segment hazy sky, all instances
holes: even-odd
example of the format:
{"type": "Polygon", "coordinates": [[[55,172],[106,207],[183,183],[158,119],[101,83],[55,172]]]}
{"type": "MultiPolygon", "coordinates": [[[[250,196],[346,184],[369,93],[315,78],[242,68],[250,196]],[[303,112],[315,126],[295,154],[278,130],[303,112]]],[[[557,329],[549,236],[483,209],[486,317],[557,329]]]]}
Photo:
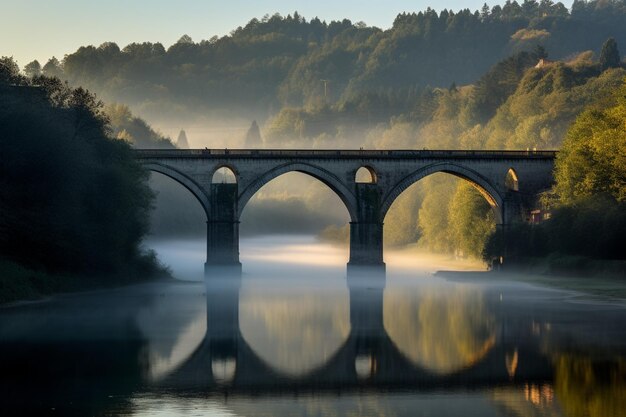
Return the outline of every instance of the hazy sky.
{"type": "MultiPolygon", "coordinates": [[[[238,0],[215,1],[211,0],[53,0],[0,0],[0,56],[13,56],[22,67],[33,59],[38,59],[42,65],[53,54],[60,59],[66,54],[74,51],[81,45],[98,45],[106,41],[114,41],[121,47],[133,42],[150,41],[163,43],[166,48],[186,33],[196,41],[208,39],[214,35],[222,36],[253,18],[278,12],[285,16],[295,10],[308,19],[316,16],[327,21],[348,18],[354,22],[361,21],[384,29],[390,27],[396,15],[403,11],[420,11],[431,5],[438,10],[445,8],[456,10],[463,8],[479,9],[485,0],[331,0],[288,1],[283,0],[248,1],[238,0]]],[[[572,0],[563,2],[569,7],[572,0]]],[[[491,0],[490,5],[497,4],[491,0]]]]}

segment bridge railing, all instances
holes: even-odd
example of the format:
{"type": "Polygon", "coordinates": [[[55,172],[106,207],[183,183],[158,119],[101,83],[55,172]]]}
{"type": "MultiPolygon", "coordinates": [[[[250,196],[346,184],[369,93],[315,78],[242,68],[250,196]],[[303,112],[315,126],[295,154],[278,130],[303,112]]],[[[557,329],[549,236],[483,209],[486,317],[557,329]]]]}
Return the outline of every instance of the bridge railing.
{"type": "Polygon", "coordinates": [[[138,158],[200,158],[223,157],[320,157],[351,157],[374,158],[378,157],[395,158],[463,158],[468,157],[483,158],[554,158],[557,152],[552,150],[528,150],[524,151],[496,150],[368,150],[361,149],[355,150],[294,149],[173,149],[136,149],[135,153],[138,158]]]}

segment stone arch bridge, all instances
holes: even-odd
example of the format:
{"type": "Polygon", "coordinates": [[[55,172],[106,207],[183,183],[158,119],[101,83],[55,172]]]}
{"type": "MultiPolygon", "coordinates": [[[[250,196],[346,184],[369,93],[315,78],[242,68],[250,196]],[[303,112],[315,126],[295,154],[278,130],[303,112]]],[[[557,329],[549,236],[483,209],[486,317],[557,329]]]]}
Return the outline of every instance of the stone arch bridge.
{"type": "Polygon", "coordinates": [[[497,225],[503,227],[517,220],[527,220],[532,209],[536,208],[538,194],[552,187],[556,151],[471,151],[425,150],[255,150],[204,149],[200,150],[135,150],[135,158],[147,169],[168,176],[188,189],[201,204],[207,214],[207,267],[239,267],[239,218],[247,202],[266,184],[278,176],[290,172],[298,172],[310,175],[327,185],[343,202],[350,216],[350,256],[348,267],[372,266],[384,268],[383,253],[383,225],[385,216],[392,204],[403,191],[426,176],[440,172],[447,173],[466,180],[481,192],[493,209],[497,225]],[[227,183],[215,180],[216,171],[224,168],[232,172],[235,182],[227,183]]]}

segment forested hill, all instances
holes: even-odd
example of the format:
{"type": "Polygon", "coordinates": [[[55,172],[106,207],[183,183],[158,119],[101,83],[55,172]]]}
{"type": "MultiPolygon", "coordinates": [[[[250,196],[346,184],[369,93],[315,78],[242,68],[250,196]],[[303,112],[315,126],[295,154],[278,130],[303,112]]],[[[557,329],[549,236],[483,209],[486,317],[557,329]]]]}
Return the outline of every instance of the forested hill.
{"type": "Polygon", "coordinates": [[[504,5],[484,6],[482,10],[436,11],[430,9],[417,13],[400,13],[391,28],[385,31],[346,19],[328,23],[315,18],[308,20],[296,13],[283,17],[278,14],[252,20],[223,37],[195,42],[186,35],[167,49],[160,43],[133,43],[122,48],[114,43],[82,47],[59,61],[54,57],[42,67],[35,62],[26,65],[27,72],[59,76],[96,92],[105,100],[123,102],[150,118],[165,115],[173,119],[211,113],[263,118],[274,114],[286,106],[305,106],[342,103],[365,93],[449,86],[453,83],[460,85],[474,82],[497,62],[508,56],[541,45],[550,54],[550,59],[563,60],[581,51],[592,50],[597,53],[605,40],[612,36],[620,45],[626,45],[626,0],[574,1],[571,10],[550,0],[525,0],[521,3],[507,0],[504,5]]]}

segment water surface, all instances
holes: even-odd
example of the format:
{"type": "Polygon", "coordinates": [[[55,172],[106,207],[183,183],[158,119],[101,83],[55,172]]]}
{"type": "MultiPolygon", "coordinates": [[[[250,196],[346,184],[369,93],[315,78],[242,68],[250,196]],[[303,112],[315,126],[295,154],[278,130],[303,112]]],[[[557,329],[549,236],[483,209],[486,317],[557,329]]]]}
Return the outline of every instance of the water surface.
{"type": "Polygon", "coordinates": [[[205,282],[202,276],[204,244],[197,241],[151,242],[181,280],[145,284],[111,290],[59,296],[47,301],[0,309],[1,390],[3,415],[31,412],[62,415],[128,415],[151,416],[190,415],[240,416],[620,416],[626,408],[626,305],[621,298],[591,295],[488,275],[481,278],[433,274],[440,269],[482,269],[480,264],[465,265],[442,258],[425,258],[410,252],[389,255],[387,276],[346,276],[347,252],[305,237],[243,239],[241,248],[244,273],[241,277],[215,277],[205,282]]]}

